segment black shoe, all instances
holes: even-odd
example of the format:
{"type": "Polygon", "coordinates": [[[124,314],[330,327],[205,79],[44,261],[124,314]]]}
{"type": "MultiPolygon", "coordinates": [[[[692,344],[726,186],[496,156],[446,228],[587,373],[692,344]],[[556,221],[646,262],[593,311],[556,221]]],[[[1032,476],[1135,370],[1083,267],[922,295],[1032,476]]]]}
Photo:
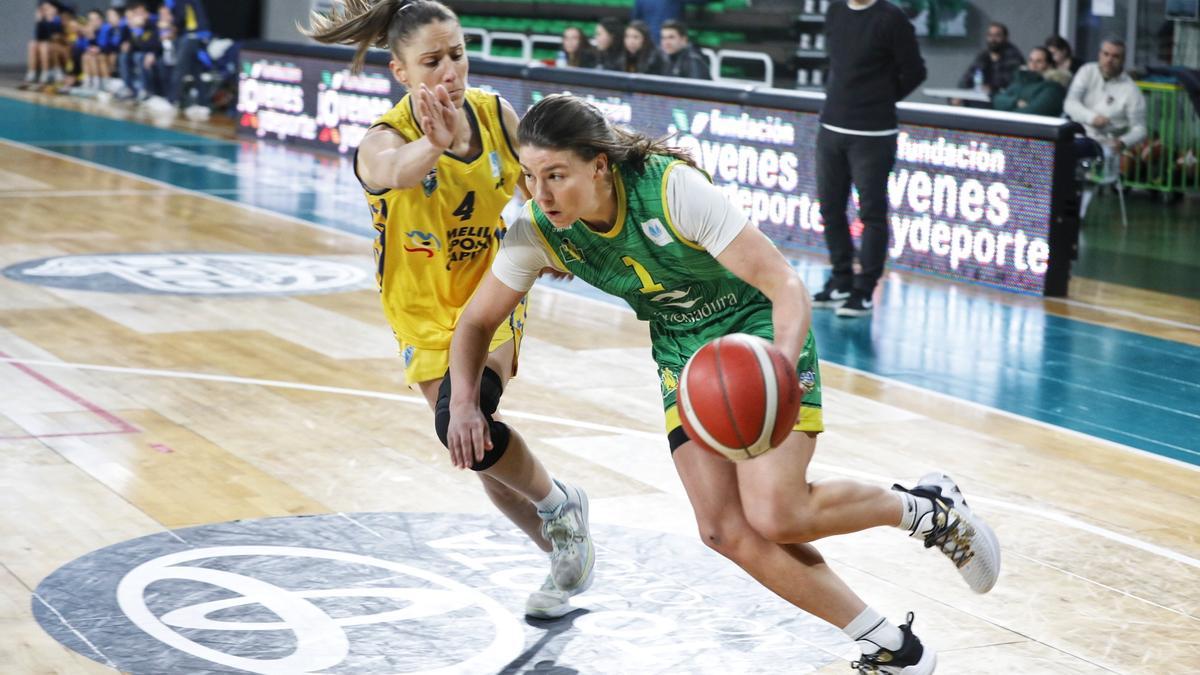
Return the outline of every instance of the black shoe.
{"type": "Polygon", "coordinates": [[[852,662],[851,666],[857,673],[865,675],[928,675],[933,673],[937,664],[936,652],[923,646],[919,638],[914,635],[911,628],[915,616],[910,611],[906,618],[907,622],[899,627],[903,636],[902,646],[894,651],[882,648],[875,653],[863,655],[860,660],[852,662]]]}
{"type": "Polygon", "coordinates": [[[812,304],[813,308],[838,308],[851,297],[852,293],[847,290],[838,289],[827,283],[823,290],[813,295],[812,300],[812,304]]]}
{"type": "Polygon", "coordinates": [[[860,292],[856,290],[852,292],[847,300],[837,308],[836,313],[838,317],[858,317],[865,316],[871,313],[873,304],[869,295],[860,292]]]}

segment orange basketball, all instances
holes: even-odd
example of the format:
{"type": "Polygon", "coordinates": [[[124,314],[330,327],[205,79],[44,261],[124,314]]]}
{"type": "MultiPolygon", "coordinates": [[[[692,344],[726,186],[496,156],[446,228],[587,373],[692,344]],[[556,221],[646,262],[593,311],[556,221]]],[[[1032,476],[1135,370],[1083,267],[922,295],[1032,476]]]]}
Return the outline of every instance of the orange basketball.
{"type": "Polygon", "coordinates": [[[695,353],[684,368],[678,387],[678,409],[683,426],[689,437],[703,447],[735,461],[753,458],[782,443],[795,425],[802,397],[795,368],[775,346],[759,337],[743,334],[732,334],[711,341],[695,353]]]}

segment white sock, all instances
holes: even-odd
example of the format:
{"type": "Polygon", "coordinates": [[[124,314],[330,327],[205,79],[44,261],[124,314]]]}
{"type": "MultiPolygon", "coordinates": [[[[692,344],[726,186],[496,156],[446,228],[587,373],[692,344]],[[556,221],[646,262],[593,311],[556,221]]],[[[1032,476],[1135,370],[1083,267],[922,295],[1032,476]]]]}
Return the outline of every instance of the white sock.
{"type": "Polygon", "coordinates": [[[863,654],[872,654],[884,648],[894,652],[903,645],[903,635],[899,628],[871,607],[867,607],[848,625],[842,629],[844,633],[857,643],[863,654]]]}
{"type": "Polygon", "coordinates": [[[540,516],[544,518],[555,516],[562,505],[567,501],[567,495],[552,478],[550,492],[541,499],[534,502],[536,508],[540,516]]]}
{"type": "Polygon", "coordinates": [[[906,492],[897,492],[901,499],[902,505],[902,516],[898,527],[909,532],[910,536],[917,537],[924,537],[932,528],[932,517],[930,517],[934,510],[933,502],[928,498],[916,496],[906,492]]]}
{"type": "Polygon", "coordinates": [[[36,81],[37,75],[37,71],[32,69],[28,70],[25,78],[25,82],[32,82],[36,81]]]}

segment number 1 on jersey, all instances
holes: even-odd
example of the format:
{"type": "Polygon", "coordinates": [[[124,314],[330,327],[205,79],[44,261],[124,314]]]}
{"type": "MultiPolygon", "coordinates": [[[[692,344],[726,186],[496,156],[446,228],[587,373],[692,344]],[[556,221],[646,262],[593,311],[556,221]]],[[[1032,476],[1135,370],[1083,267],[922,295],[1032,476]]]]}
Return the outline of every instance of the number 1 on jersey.
{"type": "Polygon", "coordinates": [[[644,266],[630,256],[626,256],[621,259],[624,264],[632,268],[642,284],[641,293],[652,293],[666,290],[663,286],[654,280],[644,266]]]}

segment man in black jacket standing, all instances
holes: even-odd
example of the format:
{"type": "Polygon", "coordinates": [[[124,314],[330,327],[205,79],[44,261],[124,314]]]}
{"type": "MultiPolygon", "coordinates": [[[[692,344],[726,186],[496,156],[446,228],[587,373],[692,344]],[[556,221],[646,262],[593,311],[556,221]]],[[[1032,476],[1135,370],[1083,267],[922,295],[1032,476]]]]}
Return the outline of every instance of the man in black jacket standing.
{"type": "Polygon", "coordinates": [[[832,275],[823,290],[814,295],[813,307],[836,307],[838,316],[862,316],[871,312],[873,291],[884,269],[889,237],[887,184],[897,151],[898,121],[895,104],[913,92],[927,75],[912,25],[899,8],[885,0],[839,0],[830,5],[825,24],[830,72],[817,143],[817,183],[826,240],[832,264],[832,275]],[[855,275],[853,268],[854,250],[846,210],[852,184],[858,188],[860,217],[864,225],[859,256],[861,270],[855,275]]]}

